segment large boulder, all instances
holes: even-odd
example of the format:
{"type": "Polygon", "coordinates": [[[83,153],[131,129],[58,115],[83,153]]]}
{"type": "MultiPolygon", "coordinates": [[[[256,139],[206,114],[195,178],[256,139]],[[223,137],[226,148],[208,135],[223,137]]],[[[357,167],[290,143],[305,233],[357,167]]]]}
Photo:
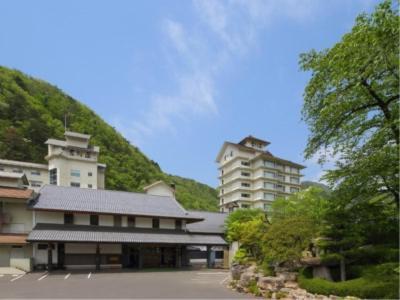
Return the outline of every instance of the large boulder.
{"type": "Polygon", "coordinates": [[[233,263],[230,270],[231,272],[231,276],[233,280],[239,280],[241,276],[241,274],[245,272],[245,270],[249,267],[247,266],[236,263],[233,263]]]}
{"type": "Polygon", "coordinates": [[[264,277],[260,277],[257,284],[259,288],[266,290],[275,291],[277,291],[284,287],[284,282],[282,278],[278,277],[275,277],[268,276],[264,277]]]}
{"type": "Polygon", "coordinates": [[[280,272],[276,273],[277,277],[278,277],[282,278],[285,282],[288,281],[293,282],[297,280],[297,273],[293,272],[289,272],[285,271],[286,272],[280,272]]]}
{"type": "Polygon", "coordinates": [[[254,273],[246,272],[241,274],[239,282],[238,282],[240,286],[244,287],[248,287],[251,281],[254,280],[255,280],[255,275],[254,273]]]}

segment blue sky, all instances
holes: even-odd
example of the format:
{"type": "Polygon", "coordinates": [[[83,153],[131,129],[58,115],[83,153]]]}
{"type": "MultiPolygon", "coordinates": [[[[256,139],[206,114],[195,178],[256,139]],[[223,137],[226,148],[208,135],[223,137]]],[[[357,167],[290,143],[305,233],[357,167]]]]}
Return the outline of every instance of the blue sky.
{"type": "Polygon", "coordinates": [[[159,163],[165,172],[195,179],[213,186],[217,185],[216,155],[224,140],[237,141],[249,134],[270,141],[269,150],[275,155],[306,165],[305,179],[317,180],[325,168],[318,165],[315,159],[304,161],[303,154],[308,134],[307,128],[301,120],[302,93],[310,75],[299,70],[299,54],[314,48],[319,50],[330,47],[352,28],[355,18],[361,11],[370,12],[379,1],[369,0],[279,0],[183,1],[179,0],[141,1],[89,1],[25,1],[0,1],[0,65],[15,68],[56,85],[64,91],[87,105],[118,130],[149,157],[159,163]]]}

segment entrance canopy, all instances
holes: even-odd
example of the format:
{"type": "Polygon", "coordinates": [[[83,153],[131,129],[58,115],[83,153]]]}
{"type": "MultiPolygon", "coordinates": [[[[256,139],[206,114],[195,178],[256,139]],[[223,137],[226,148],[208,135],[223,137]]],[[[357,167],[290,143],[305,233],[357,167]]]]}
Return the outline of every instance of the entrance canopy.
{"type": "Polygon", "coordinates": [[[194,234],[186,232],[182,230],[143,229],[135,228],[115,227],[75,225],[53,224],[37,224],[27,238],[27,242],[82,242],[105,243],[126,243],[149,244],[201,245],[209,245],[222,246],[227,245],[226,241],[219,235],[215,234],[194,234]]]}

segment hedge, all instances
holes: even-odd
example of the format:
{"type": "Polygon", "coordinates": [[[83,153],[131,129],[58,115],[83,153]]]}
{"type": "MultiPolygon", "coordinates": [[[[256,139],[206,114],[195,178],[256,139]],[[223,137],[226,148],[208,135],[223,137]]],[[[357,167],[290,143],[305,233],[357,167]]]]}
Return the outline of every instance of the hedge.
{"type": "Polygon", "coordinates": [[[369,276],[362,277],[341,282],[333,282],[318,278],[311,278],[309,268],[300,272],[298,281],[301,288],[305,289],[311,293],[327,295],[346,296],[353,296],[361,298],[374,299],[399,299],[399,289],[398,274],[393,273],[389,281],[387,276],[381,279],[379,277],[379,271],[373,279],[369,276]]]}

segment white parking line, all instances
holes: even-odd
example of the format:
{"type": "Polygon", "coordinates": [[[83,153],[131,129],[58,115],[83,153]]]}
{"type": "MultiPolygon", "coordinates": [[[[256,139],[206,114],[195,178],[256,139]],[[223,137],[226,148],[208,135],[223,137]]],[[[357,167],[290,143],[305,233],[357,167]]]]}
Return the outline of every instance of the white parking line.
{"type": "Polygon", "coordinates": [[[21,274],[23,275],[20,275],[16,277],[14,277],[14,278],[10,280],[12,282],[18,279],[19,279],[25,275],[26,274],[21,274]]]}
{"type": "Polygon", "coordinates": [[[91,272],[90,272],[87,277],[89,280],[92,274],[91,272]]]}
{"type": "Polygon", "coordinates": [[[71,273],[68,273],[64,278],[64,280],[68,279],[70,277],[71,273]]]}
{"type": "Polygon", "coordinates": [[[5,274],[0,274],[0,277],[3,277],[4,275],[5,274]]]}
{"type": "Polygon", "coordinates": [[[48,272],[45,273],[45,274],[38,279],[38,281],[40,281],[47,277],[48,276],[48,272]]]}
{"type": "Polygon", "coordinates": [[[218,275],[225,274],[223,275],[230,273],[228,272],[199,272],[195,274],[200,275],[218,275]]]}
{"type": "Polygon", "coordinates": [[[21,275],[16,274],[12,274],[12,277],[17,277],[21,275]]]}

